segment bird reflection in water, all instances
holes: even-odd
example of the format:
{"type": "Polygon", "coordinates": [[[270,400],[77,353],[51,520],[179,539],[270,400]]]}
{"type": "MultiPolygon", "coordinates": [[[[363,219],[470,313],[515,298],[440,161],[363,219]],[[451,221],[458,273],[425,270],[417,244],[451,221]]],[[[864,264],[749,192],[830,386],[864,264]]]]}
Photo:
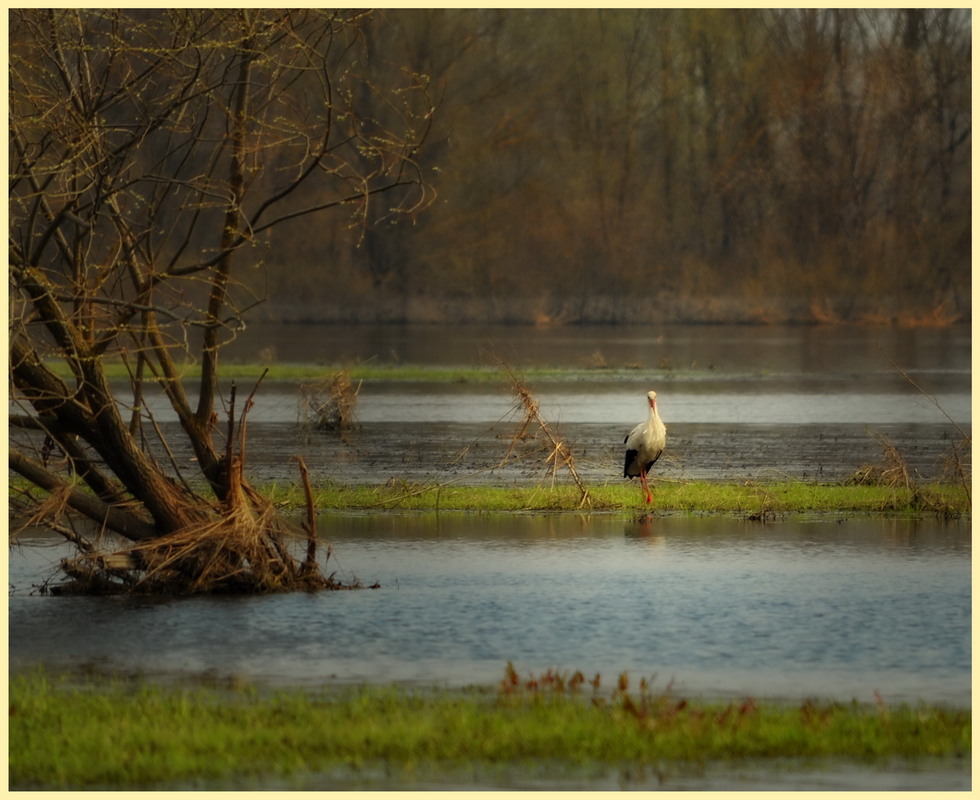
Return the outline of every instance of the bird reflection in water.
{"type": "Polygon", "coordinates": [[[665,545],[666,538],[654,525],[655,516],[648,513],[636,516],[627,521],[624,528],[624,533],[627,537],[643,539],[652,545],[659,546],[665,545]]]}

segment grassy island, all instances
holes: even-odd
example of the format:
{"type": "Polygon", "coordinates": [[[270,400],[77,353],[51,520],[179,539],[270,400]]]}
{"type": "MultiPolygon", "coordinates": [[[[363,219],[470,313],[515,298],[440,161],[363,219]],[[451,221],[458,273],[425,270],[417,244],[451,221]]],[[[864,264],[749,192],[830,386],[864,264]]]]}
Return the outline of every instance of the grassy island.
{"type": "MultiPolygon", "coordinates": [[[[960,516],[970,512],[970,499],[962,487],[948,484],[927,484],[911,487],[894,487],[838,483],[822,484],[793,481],[777,483],[718,483],[704,482],[655,484],[653,503],[646,505],[637,486],[622,482],[588,487],[588,500],[584,503],[579,487],[568,485],[517,487],[418,484],[395,480],[379,486],[324,483],[314,487],[314,499],[318,510],[433,510],[490,512],[569,511],[614,511],[665,513],[719,513],[766,520],[782,515],[820,512],[866,514],[913,515],[936,513],[948,516],[960,516]]],[[[268,496],[280,507],[302,508],[305,500],[300,486],[264,486],[268,496]]]]}

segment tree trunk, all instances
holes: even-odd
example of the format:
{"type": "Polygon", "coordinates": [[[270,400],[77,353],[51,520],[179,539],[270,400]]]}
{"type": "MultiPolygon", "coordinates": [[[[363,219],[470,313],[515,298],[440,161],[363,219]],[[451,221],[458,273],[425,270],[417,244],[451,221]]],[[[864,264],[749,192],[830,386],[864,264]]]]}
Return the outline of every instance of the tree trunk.
{"type": "Polygon", "coordinates": [[[416,159],[433,110],[420,77],[407,71],[390,88],[366,73],[359,49],[370,14],[361,11],[202,9],[152,10],[21,9],[10,13],[10,270],[11,468],[32,485],[13,498],[27,525],[47,521],[83,552],[64,571],[97,591],[275,591],[294,588],[336,588],[337,584],[291,554],[288,525],[244,477],[244,422],[251,396],[237,420],[231,407],[224,447],[216,446],[219,353],[227,326],[241,327],[241,285],[234,272],[268,230],[335,209],[356,208],[364,220],[370,198],[393,191],[397,204],[389,213],[416,213],[431,201],[416,159]],[[162,389],[197,459],[179,464],[146,396],[153,381],[162,389]],[[85,531],[117,533],[106,541],[124,550],[103,558],[85,531]],[[189,398],[184,372],[195,363],[202,371],[196,397],[189,398]],[[72,514],[91,521],[78,530],[62,518],[72,514]],[[109,364],[129,372],[109,383],[109,364]]]}

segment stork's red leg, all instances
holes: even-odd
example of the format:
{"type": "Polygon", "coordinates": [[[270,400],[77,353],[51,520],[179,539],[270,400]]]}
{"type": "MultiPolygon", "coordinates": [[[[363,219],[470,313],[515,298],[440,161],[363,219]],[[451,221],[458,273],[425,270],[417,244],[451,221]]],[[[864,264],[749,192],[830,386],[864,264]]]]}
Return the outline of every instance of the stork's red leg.
{"type": "Polygon", "coordinates": [[[652,503],[652,496],[648,484],[645,470],[641,470],[640,474],[641,484],[645,492],[645,498],[647,503],[652,503]]]}

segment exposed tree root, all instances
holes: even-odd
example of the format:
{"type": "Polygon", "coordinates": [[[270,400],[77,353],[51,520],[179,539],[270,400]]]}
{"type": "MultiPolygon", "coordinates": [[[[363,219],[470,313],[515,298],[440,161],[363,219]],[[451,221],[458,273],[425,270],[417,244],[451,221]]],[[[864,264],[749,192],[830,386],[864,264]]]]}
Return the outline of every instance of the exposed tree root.
{"type": "Polygon", "coordinates": [[[230,593],[244,594],[361,588],[359,582],[343,583],[333,575],[324,575],[316,561],[316,522],[306,521],[307,535],[303,537],[288,529],[269,503],[256,511],[255,498],[211,517],[208,521],[157,539],[106,552],[93,548],[61,563],[62,569],[70,579],[69,583],[53,587],[52,592],[97,594],[126,593],[176,595],[230,593]],[[305,537],[305,557],[301,559],[294,551],[302,552],[305,537]]]}

